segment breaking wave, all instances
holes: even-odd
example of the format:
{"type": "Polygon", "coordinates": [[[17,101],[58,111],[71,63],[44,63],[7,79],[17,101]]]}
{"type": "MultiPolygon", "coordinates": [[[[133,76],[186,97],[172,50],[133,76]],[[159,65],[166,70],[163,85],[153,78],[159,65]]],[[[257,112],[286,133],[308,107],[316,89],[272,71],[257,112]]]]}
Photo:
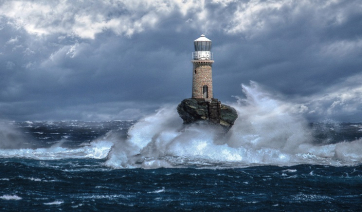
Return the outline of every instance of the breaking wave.
{"type": "Polygon", "coordinates": [[[53,146],[49,148],[36,148],[34,149],[30,148],[8,149],[0,149],[0,158],[24,158],[40,160],[49,160],[72,159],[90,158],[97,159],[102,159],[106,158],[109,152],[113,145],[112,141],[95,141],[87,145],[82,147],[74,148],[70,148],[62,147],[60,142],[53,146]]]}
{"type": "Polygon", "coordinates": [[[288,166],[300,164],[318,164],[338,166],[345,165],[355,165],[362,162],[362,154],[358,150],[362,148],[362,140],[356,140],[352,142],[342,142],[334,144],[326,144],[322,145],[315,142],[311,130],[303,116],[294,109],[298,106],[274,98],[252,81],[250,86],[241,85],[246,99],[237,98],[237,102],[231,105],[237,110],[239,117],[230,131],[223,135],[221,130],[217,126],[201,123],[184,126],[176,111],[176,107],[166,107],[161,109],[156,113],[141,120],[128,130],[128,139],[118,140],[109,155],[105,165],[114,168],[148,168],[171,167],[189,167],[214,168],[239,167],[263,165],[271,165],[288,166]]]}
{"type": "Polygon", "coordinates": [[[26,158],[39,160],[81,159],[83,158],[106,159],[105,165],[112,168],[144,168],[148,169],[166,167],[228,168],[266,165],[289,166],[301,164],[316,164],[338,166],[351,166],[361,164],[362,158],[362,140],[331,142],[327,139],[317,142],[312,130],[308,123],[298,109],[299,106],[276,99],[257,84],[252,81],[250,86],[241,85],[246,98],[238,98],[234,104],[229,104],[237,110],[239,116],[232,128],[225,134],[223,130],[217,126],[201,122],[189,125],[183,125],[182,120],[177,113],[176,106],[164,107],[155,113],[140,120],[129,129],[126,137],[111,131],[102,138],[85,145],[73,147],[63,147],[63,140],[50,147],[44,148],[31,148],[30,143],[35,143],[14,128],[0,123],[0,158],[26,158]]]}

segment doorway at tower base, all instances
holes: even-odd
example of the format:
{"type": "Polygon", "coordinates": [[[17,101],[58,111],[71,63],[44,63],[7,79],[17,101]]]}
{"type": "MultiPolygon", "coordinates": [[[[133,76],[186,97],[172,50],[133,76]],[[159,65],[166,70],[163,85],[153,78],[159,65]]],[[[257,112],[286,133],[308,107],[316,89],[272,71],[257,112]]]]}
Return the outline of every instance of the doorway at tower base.
{"type": "Polygon", "coordinates": [[[206,101],[202,98],[198,99],[199,98],[189,98],[185,99],[178,105],[177,110],[180,116],[183,120],[185,124],[189,124],[201,121],[205,121],[220,125],[226,129],[230,129],[233,125],[235,121],[238,117],[236,110],[230,106],[222,104],[216,99],[211,99],[211,101],[206,101]]]}

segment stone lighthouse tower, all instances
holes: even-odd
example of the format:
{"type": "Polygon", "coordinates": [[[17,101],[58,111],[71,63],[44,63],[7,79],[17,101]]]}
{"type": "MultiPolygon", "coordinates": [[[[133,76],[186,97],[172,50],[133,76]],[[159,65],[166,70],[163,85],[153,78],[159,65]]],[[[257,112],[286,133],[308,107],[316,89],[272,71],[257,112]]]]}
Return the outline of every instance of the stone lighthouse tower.
{"type": "Polygon", "coordinates": [[[194,48],[195,50],[192,55],[193,71],[192,95],[192,98],[204,99],[209,102],[213,97],[212,73],[212,69],[213,59],[211,51],[211,46],[212,42],[202,34],[199,38],[194,41],[194,48]]]}
{"type": "Polygon", "coordinates": [[[194,40],[194,46],[195,50],[192,55],[193,70],[192,71],[193,76],[192,89],[192,98],[185,99],[178,105],[177,110],[180,116],[183,120],[185,124],[198,123],[196,122],[204,121],[219,125],[227,131],[231,128],[238,116],[235,109],[227,105],[222,104],[219,100],[213,97],[212,71],[213,57],[211,51],[212,41],[204,36],[206,35],[201,35],[198,39],[194,40]]]}

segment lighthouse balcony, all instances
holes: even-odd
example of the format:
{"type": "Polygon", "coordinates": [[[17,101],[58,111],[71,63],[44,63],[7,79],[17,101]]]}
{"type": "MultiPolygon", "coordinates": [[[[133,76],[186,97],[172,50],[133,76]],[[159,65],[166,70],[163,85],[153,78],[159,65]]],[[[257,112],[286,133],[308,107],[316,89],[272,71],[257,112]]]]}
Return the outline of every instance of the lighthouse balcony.
{"type": "Polygon", "coordinates": [[[213,60],[213,56],[212,52],[208,51],[194,51],[196,52],[192,52],[192,59],[195,60],[213,60]]]}

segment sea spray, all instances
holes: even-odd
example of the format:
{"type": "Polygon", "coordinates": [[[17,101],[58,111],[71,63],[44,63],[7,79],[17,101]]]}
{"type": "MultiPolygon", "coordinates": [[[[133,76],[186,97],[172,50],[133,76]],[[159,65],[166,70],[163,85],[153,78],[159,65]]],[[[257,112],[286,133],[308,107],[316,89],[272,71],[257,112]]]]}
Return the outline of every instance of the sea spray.
{"type": "Polygon", "coordinates": [[[259,165],[275,165],[288,166],[300,164],[352,165],[361,162],[361,155],[352,148],[361,147],[361,141],[346,143],[318,145],[315,144],[312,131],[307,122],[300,113],[295,112],[296,105],[279,100],[263,90],[257,83],[251,82],[251,86],[241,85],[246,97],[245,99],[238,98],[237,102],[232,105],[237,111],[239,116],[231,130],[226,134],[220,137],[220,130],[214,125],[201,122],[184,126],[176,111],[176,107],[166,107],[139,121],[129,130],[127,139],[118,140],[109,155],[105,165],[115,168],[148,168],[171,167],[208,167],[212,168],[221,167],[241,167],[259,165]]]}
{"type": "Polygon", "coordinates": [[[237,110],[240,118],[237,121],[235,125],[231,130],[227,144],[233,147],[238,147],[242,146],[254,149],[269,148],[280,150],[289,153],[294,153],[298,148],[300,144],[308,143],[312,141],[311,131],[308,127],[307,122],[300,114],[292,113],[290,109],[294,107],[291,103],[287,103],[276,99],[259,87],[257,83],[251,81],[251,86],[242,85],[243,91],[246,96],[246,99],[238,98],[238,102],[234,106],[237,110]]]}
{"type": "Polygon", "coordinates": [[[150,157],[151,154],[155,157],[160,156],[165,146],[173,139],[179,135],[182,128],[182,121],[178,116],[175,107],[165,107],[156,112],[156,113],[141,120],[129,129],[127,139],[120,139],[115,145],[109,155],[109,160],[105,163],[109,166],[119,168],[133,168],[140,166],[136,164],[142,163],[145,157],[150,157]],[[144,154],[141,155],[142,149],[144,154]]]}
{"type": "Polygon", "coordinates": [[[0,121],[0,149],[10,149],[27,148],[31,146],[30,143],[35,144],[36,142],[31,139],[23,133],[17,129],[7,123],[3,122],[5,121],[0,121]]]}

